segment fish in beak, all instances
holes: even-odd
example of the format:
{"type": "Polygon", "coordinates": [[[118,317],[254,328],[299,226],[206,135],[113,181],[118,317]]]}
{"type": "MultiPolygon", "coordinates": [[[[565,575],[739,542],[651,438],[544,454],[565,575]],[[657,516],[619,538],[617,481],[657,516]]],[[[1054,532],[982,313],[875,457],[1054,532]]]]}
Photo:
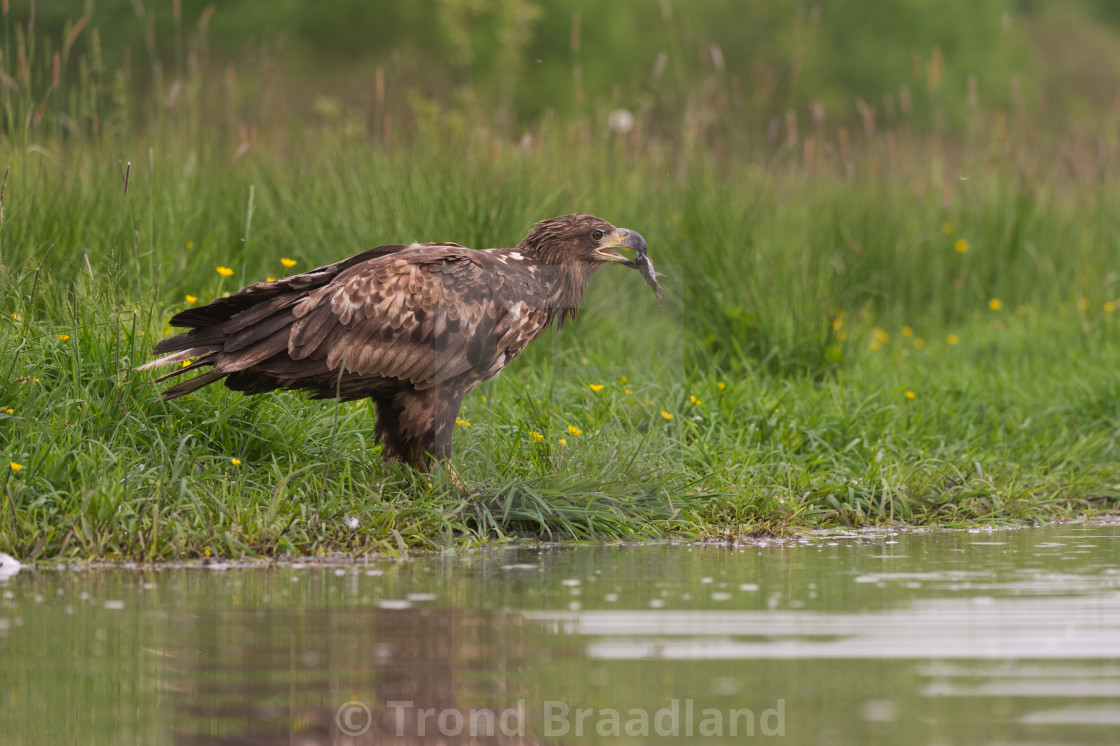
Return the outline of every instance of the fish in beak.
{"type": "Polygon", "coordinates": [[[604,241],[606,245],[599,248],[595,251],[608,261],[621,263],[640,272],[648,285],[654,290],[656,297],[660,300],[664,300],[664,292],[657,281],[657,277],[663,277],[663,274],[655,271],[652,261],[649,259],[647,245],[643,236],[636,231],[620,228],[604,241]],[[614,249],[627,249],[635,251],[635,257],[631,260],[619,253],[614,249]]]}

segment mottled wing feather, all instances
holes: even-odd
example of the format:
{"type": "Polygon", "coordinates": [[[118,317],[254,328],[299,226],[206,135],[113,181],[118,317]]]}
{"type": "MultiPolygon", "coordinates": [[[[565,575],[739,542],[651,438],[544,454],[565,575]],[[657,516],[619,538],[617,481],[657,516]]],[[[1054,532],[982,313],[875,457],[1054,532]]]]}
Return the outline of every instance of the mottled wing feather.
{"type": "Polygon", "coordinates": [[[503,255],[471,251],[453,243],[379,247],[351,259],[271,283],[259,283],[204,307],[177,314],[172,323],[196,328],[158,343],[156,350],[166,354],[142,368],[191,361],[169,378],[211,364],[211,372],[166,390],[164,398],[174,398],[227,375],[226,386],[249,394],[285,386],[314,389],[319,396],[357,397],[391,389],[393,380],[408,382],[419,391],[450,383],[464,392],[494,375],[532,340],[551,319],[544,288],[531,265],[510,263],[503,255]]]}
{"type": "Polygon", "coordinates": [[[499,264],[482,253],[447,245],[420,245],[348,270],[328,286],[314,290],[291,308],[296,320],[291,326],[287,350],[292,359],[323,359],[331,372],[344,367],[346,373],[409,380],[419,390],[454,381],[470,373],[474,383],[493,376],[539,332],[548,317],[542,312],[529,313],[535,295],[532,276],[522,269],[499,264]]]}
{"type": "MultiPolygon", "coordinates": [[[[294,294],[327,284],[333,279],[351,268],[377,258],[391,254],[407,248],[404,244],[390,244],[372,248],[344,260],[274,281],[254,283],[239,290],[227,297],[217,299],[207,305],[185,310],[172,317],[170,325],[174,327],[211,327],[216,323],[229,320],[241,313],[265,313],[262,305],[274,299],[287,300],[294,294]]],[[[458,244],[446,244],[453,247],[458,244]]]]}

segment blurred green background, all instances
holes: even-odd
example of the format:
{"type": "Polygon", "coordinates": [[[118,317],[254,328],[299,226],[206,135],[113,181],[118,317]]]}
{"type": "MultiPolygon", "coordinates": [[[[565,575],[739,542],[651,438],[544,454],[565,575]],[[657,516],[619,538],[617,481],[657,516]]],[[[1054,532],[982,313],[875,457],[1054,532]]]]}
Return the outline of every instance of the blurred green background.
{"type": "MultiPolygon", "coordinates": [[[[38,32],[59,45],[83,16],[89,20],[67,51],[87,52],[95,42],[106,70],[124,69],[129,85],[157,85],[162,93],[203,64],[247,79],[266,79],[282,91],[288,111],[317,111],[326,117],[352,107],[409,111],[429,100],[512,135],[544,116],[579,117],[609,106],[657,113],[656,123],[666,130],[695,111],[698,96],[758,136],[767,135],[774,117],[796,116],[817,122],[910,121],[923,128],[964,129],[970,107],[1037,110],[1047,126],[1066,126],[1115,113],[1120,65],[1120,4],[1107,0],[829,0],[801,2],[762,0],[549,0],[334,0],[328,3],[244,0],[102,0],[83,4],[13,1],[5,18],[9,40],[34,11],[38,32]]],[[[10,57],[4,67],[16,77],[10,57]]]]}

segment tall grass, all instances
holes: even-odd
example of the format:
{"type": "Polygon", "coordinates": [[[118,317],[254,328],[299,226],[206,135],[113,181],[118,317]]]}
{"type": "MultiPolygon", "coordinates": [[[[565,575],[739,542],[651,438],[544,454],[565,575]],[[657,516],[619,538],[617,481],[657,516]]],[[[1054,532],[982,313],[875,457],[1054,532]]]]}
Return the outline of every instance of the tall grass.
{"type": "Polygon", "coordinates": [[[75,82],[46,76],[39,40],[18,93],[8,96],[0,249],[0,549],[20,556],[162,558],[335,551],[387,552],[524,535],[547,538],[723,537],[809,525],[1032,520],[1108,508],[1117,502],[1117,294],[1116,142],[1036,134],[995,112],[973,112],[974,134],[965,144],[898,129],[834,130],[770,145],[736,133],[733,121],[658,137],[647,112],[629,134],[579,121],[545,119],[525,139],[500,138],[442,109],[417,106],[409,129],[388,134],[379,119],[356,127],[352,116],[273,119],[278,94],[264,90],[244,97],[235,80],[196,68],[173,104],[162,89],[145,99],[89,58],[75,82]],[[515,244],[535,220],[576,210],[592,212],[646,234],[669,297],[658,304],[636,274],[618,268],[598,275],[579,322],[543,336],[501,376],[466,399],[456,437],[455,468],[471,490],[457,490],[444,472],[427,479],[379,460],[369,407],[309,401],[289,391],[245,399],[215,386],[165,405],[133,367],[148,357],[172,313],[260,279],[334,261],[378,243],[449,239],[479,248],[515,244]],[[258,124],[237,126],[247,110],[258,124]]]}

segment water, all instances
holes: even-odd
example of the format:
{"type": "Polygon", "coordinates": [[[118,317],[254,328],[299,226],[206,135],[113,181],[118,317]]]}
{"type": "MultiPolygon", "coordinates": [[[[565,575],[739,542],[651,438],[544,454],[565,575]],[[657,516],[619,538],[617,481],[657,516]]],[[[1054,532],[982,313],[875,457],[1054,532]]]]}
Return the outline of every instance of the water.
{"type": "Polygon", "coordinates": [[[27,568],[0,582],[0,744],[229,743],[648,743],[668,740],[767,741],[801,744],[1079,744],[1120,742],[1120,525],[1068,525],[1007,531],[837,535],[754,546],[629,546],[523,549],[439,556],[398,563],[264,568],[67,571],[27,568]]]}

